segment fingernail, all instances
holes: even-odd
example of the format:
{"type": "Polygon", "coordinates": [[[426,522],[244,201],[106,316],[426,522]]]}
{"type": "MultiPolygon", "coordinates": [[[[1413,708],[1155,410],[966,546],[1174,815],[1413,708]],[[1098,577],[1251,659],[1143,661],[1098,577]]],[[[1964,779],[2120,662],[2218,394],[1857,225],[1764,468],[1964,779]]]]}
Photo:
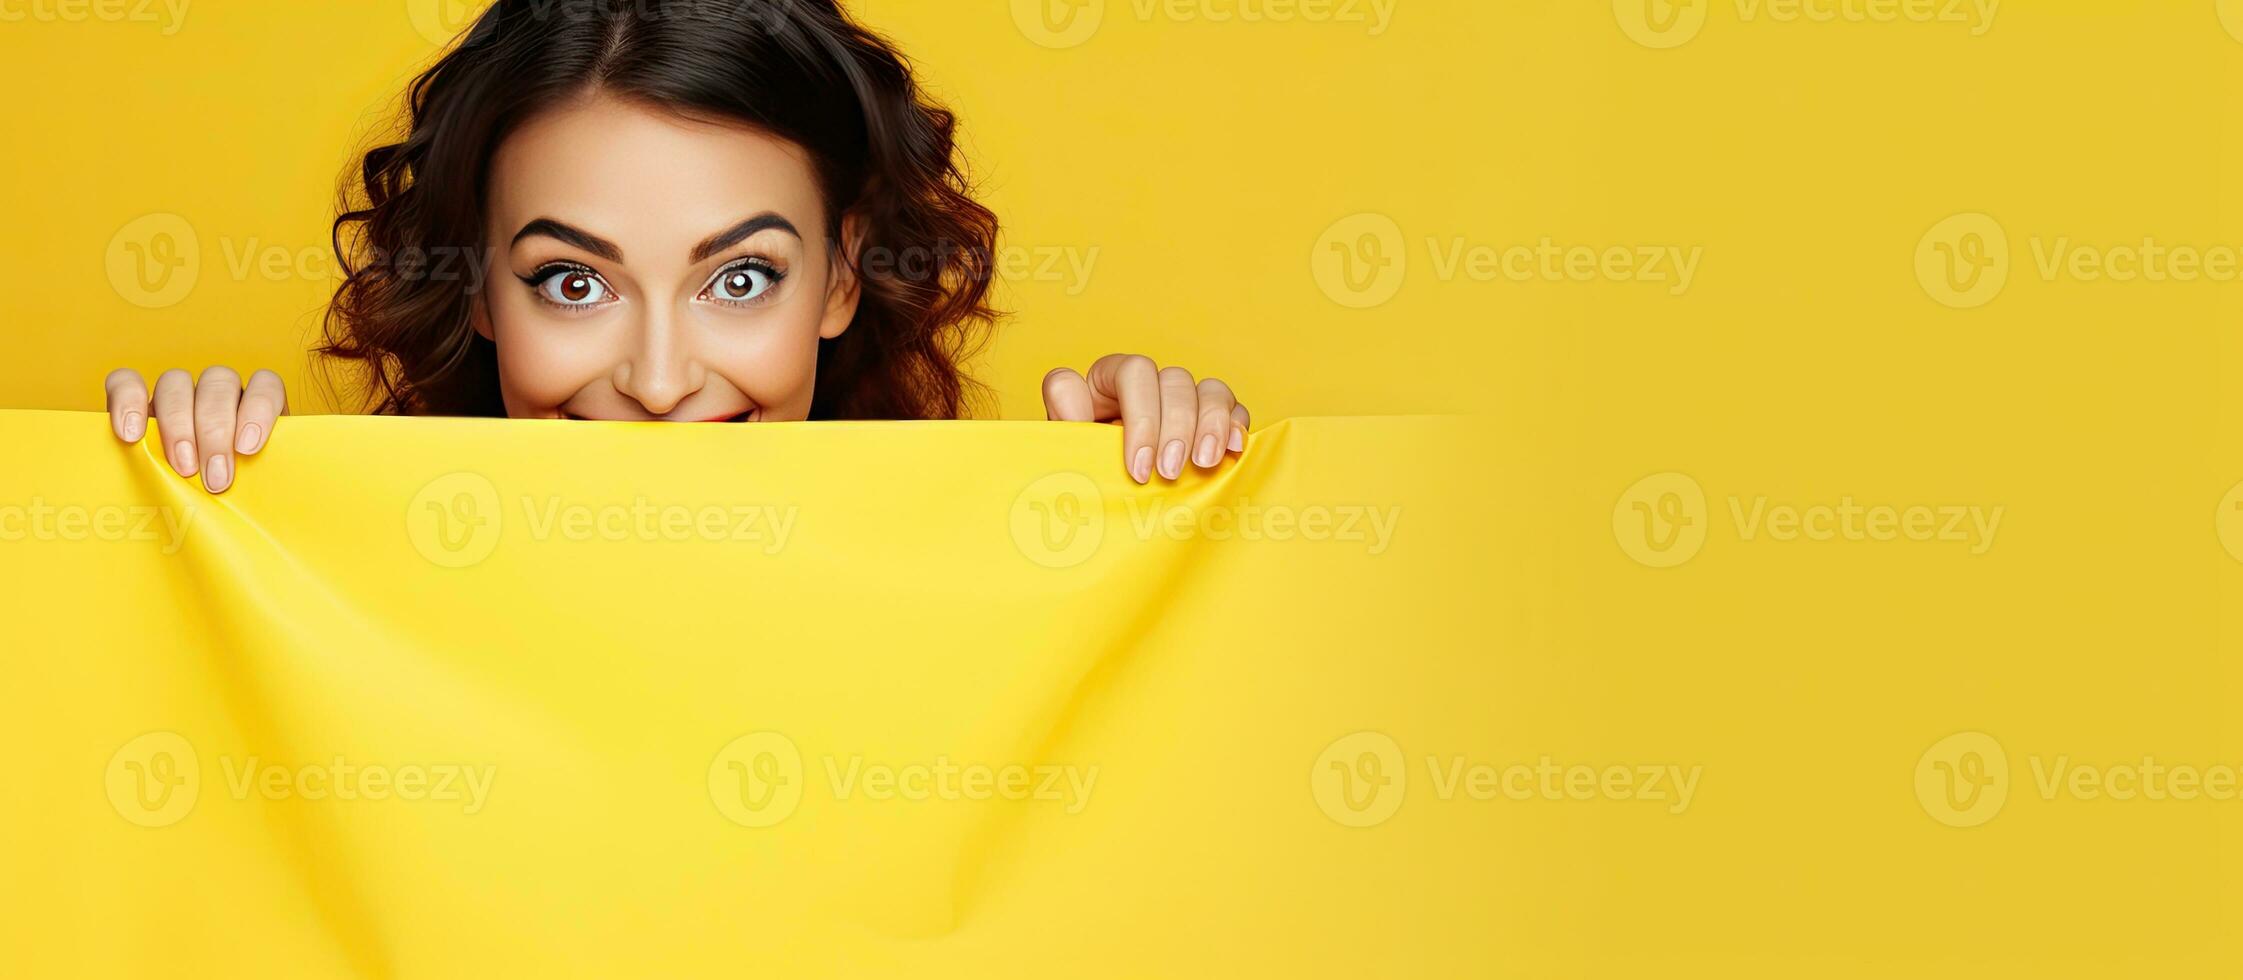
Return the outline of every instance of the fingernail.
{"type": "Polygon", "coordinates": [[[1234,426],[1230,437],[1229,448],[1232,453],[1243,453],[1245,449],[1246,437],[1245,429],[1241,426],[1234,426]]]}
{"type": "Polygon", "coordinates": [[[191,476],[195,474],[196,467],[193,455],[193,448],[190,442],[182,441],[175,444],[172,451],[172,461],[176,471],[182,476],[191,476]]]}
{"type": "Polygon", "coordinates": [[[123,433],[125,440],[137,442],[142,438],[144,418],[139,412],[128,412],[124,418],[123,433]]]}
{"type": "Polygon", "coordinates": [[[236,451],[245,454],[254,454],[260,448],[263,436],[263,431],[261,426],[255,423],[250,423],[243,428],[237,437],[236,451]]]}
{"type": "Polygon", "coordinates": [[[1218,443],[1216,436],[1210,433],[1202,437],[1196,457],[1197,465],[1202,468],[1213,468],[1219,460],[1218,443]]]}
{"type": "Polygon", "coordinates": [[[1186,444],[1181,440],[1172,440],[1163,450],[1160,469],[1165,478],[1173,480],[1181,477],[1186,451],[1186,444]]]}
{"type": "Polygon", "coordinates": [[[1135,454],[1130,469],[1133,480],[1141,484],[1149,483],[1152,465],[1152,447],[1141,447],[1135,454]]]}
{"type": "Polygon", "coordinates": [[[204,474],[206,488],[213,493],[224,491],[230,484],[231,473],[227,457],[223,453],[211,456],[204,474]]]}

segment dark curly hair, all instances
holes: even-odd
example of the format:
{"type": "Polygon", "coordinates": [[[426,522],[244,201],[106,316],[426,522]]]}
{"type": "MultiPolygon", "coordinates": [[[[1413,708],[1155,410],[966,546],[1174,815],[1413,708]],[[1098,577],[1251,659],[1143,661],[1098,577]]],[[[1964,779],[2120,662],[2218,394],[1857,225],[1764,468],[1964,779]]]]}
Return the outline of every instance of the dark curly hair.
{"type": "Polygon", "coordinates": [[[332,241],[345,275],[328,309],[319,354],[362,375],[365,405],[377,414],[503,415],[494,345],[474,332],[470,314],[482,276],[460,274],[460,263],[485,261],[484,208],[490,163],[503,138],[533,114],[592,88],[694,118],[743,122],[807,150],[817,170],[834,243],[846,214],[863,218],[862,253],[854,257],[863,294],[850,329],[820,344],[812,419],[920,419],[961,417],[981,390],[961,369],[997,318],[987,299],[998,223],[993,213],[975,201],[954,140],[955,116],[917,89],[907,62],[887,41],[853,22],[834,0],[497,0],[408,91],[404,136],[368,151],[344,194],[332,241]]]}

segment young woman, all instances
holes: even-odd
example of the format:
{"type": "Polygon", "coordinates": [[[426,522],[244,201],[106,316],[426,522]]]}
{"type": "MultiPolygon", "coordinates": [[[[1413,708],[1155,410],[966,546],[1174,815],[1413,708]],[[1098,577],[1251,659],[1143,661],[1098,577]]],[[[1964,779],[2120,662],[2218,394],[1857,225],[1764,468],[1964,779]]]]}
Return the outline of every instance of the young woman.
{"type": "MultiPolygon", "coordinates": [[[[996,316],[987,301],[998,222],[972,197],[953,137],[954,117],[919,91],[902,56],[828,0],[498,0],[409,91],[406,136],[366,153],[351,204],[335,222],[335,246],[347,273],[328,311],[322,356],[362,374],[375,413],[696,422],[959,418],[977,389],[959,368],[996,316]]],[[[1109,355],[1082,372],[1054,369],[1042,386],[1048,419],[1123,424],[1125,469],[1141,484],[1243,452],[1250,415],[1223,383],[1135,355],[1109,355]]],[[[261,452],[288,400],[274,373],[164,372],[152,392],[133,370],[112,371],[106,384],[114,434],[137,443],[152,411],[172,467],[217,493],[233,484],[235,455],[261,452]]]]}

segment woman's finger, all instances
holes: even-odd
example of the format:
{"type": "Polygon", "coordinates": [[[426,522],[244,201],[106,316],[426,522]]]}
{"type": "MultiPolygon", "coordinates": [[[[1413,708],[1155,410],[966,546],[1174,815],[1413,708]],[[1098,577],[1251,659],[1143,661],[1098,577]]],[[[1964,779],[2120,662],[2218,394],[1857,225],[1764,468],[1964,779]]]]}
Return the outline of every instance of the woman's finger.
{"type": "Polygon", "coordinates": [[[1202,469],[1213,469],[1223,461],[1226,446],[1229,442],[1232,414],[1237,402],[1231,390],[1223,381],[1210,378],[1200,380],[1197,386],[1197,420],[1193,444],[1194,448],[1193,459],[1196,466],[1202,469]]]}
{"type": "Polygon", "coordinates": [[[109,374],[105,381],[107,408],[115,435],[126,443],[137,443],[144,437],[150,398],[148,388],[138,372],[127,368],[119,368],[109,374]]]}
{"type": "Polygon", "coordinates": [[[1094,418],[1098,421],[1123,421],[1120,393],[1125,381],[1140,384],[1147,380],[1154,381],[1157,388],[1157,366],[1150,358],[1132,354],[1110,354],[1096,360],[1086,373],[1086,380],[1092,392],[1094,418]]]}
{"type": "Polygon", "coordinates": [[[233,441],[234,450],[241,455],[254,455],[268,443],[278,417],[286,413],[287,407],[284,385],[278,375],[268,370],[260,370],[253,373],[247,384],[239,405],[238,424],[233,441]]]}
{"type": "Polygon", "coordinates": [[[163,442],[166,458],[181,477],[191,477],[199,473],[194,430],[194,385],[192,376],[180,369],[171,369],[160,375],[155,385],[153,404],[159,435],[163,442]]]}
{"type": "Polygon", "coordinates": [[[205,370],[196,383],[194,411],[198,458],[202,465],[203,484],[210,493],[221,493],[231,486],[234,474],[233,456],[241,389],[240,376],[230,368],[214,367],[205,370]]]}
{"type": "Polygon", "coordinates": [[[1161,401],[1159,372],[1153,361],[1140,355],[1117,355],[1106,356],[1094,363],[1087,377],[1093,398],[1095,417],[1101,421],[1120,420],[1124,429],[1124,460],[1129,473],[1140,484],[1149,483],[1154,470],[1154,444],[1160,433],[1161,401]]]}
{"type": "Polygon", "coordinates": [[[1243,454],[1246,448],[1246,439],[1251,427],[1251,414],[1242,403],[1232,409],[1233,426],[1230,437],[1229,447],[1231,452],[1243,454]]]}
{"type": "Polygon", "coordinates": [[[1198,417],[1198,400],[1195,380],[1190,372],[1181,368],[1171,367],[1159,371],[1160,404],[1159,471],[1165,479],[1174,480],[1182,476],[1190,451],[1189,447],[1198,417]]]}
{"type": "Polygon", "coordinates": [[[1047,373],[1042,386],[1048,421],[1091,422],[1097,421],[1094,400],[1089,383],[1083,375],[1070,368],[1062,367],[1047,373]]]}

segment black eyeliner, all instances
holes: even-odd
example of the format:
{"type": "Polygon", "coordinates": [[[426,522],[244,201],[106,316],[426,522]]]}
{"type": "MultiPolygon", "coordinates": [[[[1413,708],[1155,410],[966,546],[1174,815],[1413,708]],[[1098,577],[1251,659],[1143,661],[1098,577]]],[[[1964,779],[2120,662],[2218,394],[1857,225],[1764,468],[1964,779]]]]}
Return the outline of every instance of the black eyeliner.
{"type": "Polygon", "coordinates": [[[539,267],[527,276],[516,276],[524,284],[534,288],[560,274],[571,272],[587,275],[596,275],[595,271],[578,264],[562,262],[552,262],[539,267]]]}

